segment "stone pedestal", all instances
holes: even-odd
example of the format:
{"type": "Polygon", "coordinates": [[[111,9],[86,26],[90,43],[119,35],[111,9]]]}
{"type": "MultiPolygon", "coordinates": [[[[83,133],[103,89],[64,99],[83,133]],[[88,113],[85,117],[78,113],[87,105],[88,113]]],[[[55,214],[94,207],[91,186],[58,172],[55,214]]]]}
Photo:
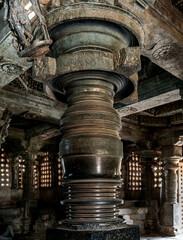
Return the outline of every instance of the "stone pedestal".
{"type": "Polygon", "coordinates": [[[180,208],[179,204],[172,204],[167,202],[165,203],[164,203],[161,214],[161,224],[160,231],[164,234],[172,236],[174,236],[181,233],[181,221],[180,208]]]}
{"type": "Polygon", "coordinates": [[[140,231],[139,226],[128,226],[124,224],[120,227],[116,227],[104,230],[96,230],[91,228],[90,230],[72,230],[64,227],[60,227],[53,229],[47,229],[47,234],[46,240],[69,240],[67,239],[74,240],[123,240],[140,240],[140,231]]]}
{"type": "Polygon", "coordinates": [[[181,233],[181,217],[180,212],[181,212],[179,204],[177,202],[178,189],[177,182],[177,175],[178,165],[177,165],[180,159],[180,158],[176,156],[171,156],[173,157],[167,157],[165,160],[165,171],[166,169],[165,176],[165,202],[163,205],[161,212],[161,226],[160,228],[162,233],[168,235],[174,236],[180,233],[181,233]]]}

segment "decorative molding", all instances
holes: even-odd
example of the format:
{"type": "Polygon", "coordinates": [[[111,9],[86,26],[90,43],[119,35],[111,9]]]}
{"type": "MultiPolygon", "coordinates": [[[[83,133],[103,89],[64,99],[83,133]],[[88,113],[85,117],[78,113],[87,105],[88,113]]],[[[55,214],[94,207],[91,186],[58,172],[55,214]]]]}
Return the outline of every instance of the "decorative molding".
{"type": "Polygon", "coordinates": [[[177,48],[175,44],[168,44],[161,46],[155,50],[152,54],[153,58],[156,60],[169,60],[176,57],[180,52],[179,48],[177,48]]]}
{"type": "Polygon", "coordinates": [[[0,62],[0,72],[3,72],[9,74],[13,74],[17,75],[21,73],[22,71],[22,67],[11,62],[6,61],[4,62],[0,62]]]}

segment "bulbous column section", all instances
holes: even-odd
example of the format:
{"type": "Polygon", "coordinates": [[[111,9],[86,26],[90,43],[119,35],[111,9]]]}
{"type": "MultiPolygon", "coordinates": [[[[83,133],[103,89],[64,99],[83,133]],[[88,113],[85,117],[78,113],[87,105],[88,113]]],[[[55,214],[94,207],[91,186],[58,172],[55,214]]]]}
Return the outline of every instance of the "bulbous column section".
{"type": "Polygon", "coordinates": [[[111,78],[115,82],[117,76],[95,71],[86,72],[63,76],[62,80],[65,84],[67,99],[69,107],[61,119],[61,131],[63,135],[60,145],[60,154],[64,171],[64,182],[68,187],[68,193],[67,200],[61,202],[67,205],[67,221],[84,223],[89,222],[105,222],[117,220],[117,205],[122,202],[118,198],[118,188],[121,184],[120,172],[120,168],[123,152],[122,147],[122,143],[119,136],[119,132],[121,128],[121,121],[119,115],[113,107],[113,100],[115,87],[111,82],[111,78]]]}

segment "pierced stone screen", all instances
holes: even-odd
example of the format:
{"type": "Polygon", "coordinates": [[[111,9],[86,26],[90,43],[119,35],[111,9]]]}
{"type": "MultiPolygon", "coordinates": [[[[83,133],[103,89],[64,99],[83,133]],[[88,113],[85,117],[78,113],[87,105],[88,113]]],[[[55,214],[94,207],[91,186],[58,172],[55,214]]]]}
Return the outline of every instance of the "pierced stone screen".
{"type": "Polygon", "coordinates": [[[133,152],[132,153],[131,158],[128,164],[128,189],[131,191],[137,191],[142,190],[142,169],[140,164],[141,162],[141,160],[138,155],[133,152]]]}
{"type": "Polygon", "coordinates": [[[163,166],[162,168],[162,163],[161,159],[160,159],[156,157],[154,159],[154,163],[152,167],[153,172],[154,176],[154,188],[158,188],[162,187],[162,172],[163,166]]]}
{"type": "Polygon", "coordinates": [[[34,187],[36,190],[39,186],[39,168],[35,163],[33,172],[34,176],[34,187]]]}
{"type": "Polygon", "coordinates": [[[6,158],[6,155],[3,147],[2,149],[1,147],[0,152],[0,187],[9,187],[10,185],[10,167],[9,160],[10,159],[6,158]]]}
{"type": "Polygon", "coordinates": [[[57,165],[58,169],[58,186],[61,186],[62,184],[63,174],[63,170],[61,165],[61,161],[60,157],[58,157],[57,161],[58,163],[58,167],[57,165]]]}
{"type": "Polygon", "coordinates": [[[18,188],[24,189],[23,188],[24,175],[25,169],[25,160],[21,157],[23,156],[19,156],[18,163],[18,188]]]}
{"type": "Polygon", "coordinates": [[[40,186],[43,187],[52,187],[52,167],[51,163],[49,159],[49,154],[50,153],[46,152],[43,157],[40,167],[40,175],[41,173],[40,180],[40,184],[41,182],[40,186]]]}

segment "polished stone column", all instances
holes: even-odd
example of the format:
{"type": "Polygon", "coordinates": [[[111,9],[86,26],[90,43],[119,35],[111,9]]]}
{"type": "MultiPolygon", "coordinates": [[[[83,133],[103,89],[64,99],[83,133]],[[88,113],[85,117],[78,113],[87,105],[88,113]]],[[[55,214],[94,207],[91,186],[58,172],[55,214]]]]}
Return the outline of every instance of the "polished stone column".
{"type": "Polygon", "coordinates": [[[177,183],[178,179],[177,173],[178,167],[178,163],[180,158],[175,156],[171,156],[173,157],[166,157],[165,160],[165,168],[166,172],[165,175],[165,198],[166,202],[173,203],[177,203],[177,194],[178,187],[177,183]]]}
{"type": "Polygon", "coordinates": [[[146,215],[146,220],[144,225],[145,227],[146,232],[150,234],[151,233],[155,231],[156,231],[158,222],[158,206],[157,208],[158,202],[155,194],[154,181],[154,172],[153,166],[157,167],[158,166],[157,161],[160,156],[161,158],[161,151],[154,150],[150,149],[146,150],[139,151],[139,155],[141,159],[141,163],[143,171],[142,172],[142,191],[144,198],[143,198],[146,202],[147,208],[148,206],[148,211],[146,215]]]}
{"type": "MultiPolygon", "coordinates": [[[[56,62],[55,67],[55,75],[49,85],[58,100],[67,103],[68,108],[61,119],[61,128],[62,136],[60,144],[60,155],[64,176],[63,183],[67,188],[67,197],[60,203],[66,206],[66,218],[61,222],[61,229],[47,231],[47,239],[71,239],[75,240],[80,239],[86,240],[91,239],[139,239],[139,234],[138,227],[126,227],[118,216],[118,206],[123,202],[119,197],[118,191],[122,182],[120,174],[120,170],[123,153],[123,146],[119,135],[121,128],[121,120],[119,115],[115,109],[114,104],[131,95],[135,89],[134,80],[130,77],[135,74],[140,66],[140,55],[137,38],[133,35],[134,29],[131,32],[131,23],[127,29],[120,21],[121,18],[113,19],[114,16],[120,12],[118,8],[112,8],[107,4],[98,5],[87,1],[86,3],[80,5],[74,4],[66,8],[61,7],[47,15],[50,36],[53,41],[51,49],[53,59],[51,61],[56,62]]],[[[125,23],[128,24],[133,20],[130,15],[125,23]]],[[[119,14],[124,14],[122,10],[119,14]]]]}
{"type": "Polygon", "coordinates": [[[118,216],[118,205],[122,203],[118,195],[118,190],[122,183],[120,173],[121,162],[123,155],[123,146],[119,135],[121,128],[121,120],[119,115],[113,106],[118,99],[126,97],[132,93],[134,89],[133,82],[128,78],[114,71],[103,70],[106,63],[100,57],[110,52],[114,52],[119,48],[126,48],[133,45],[133,37],[131,33],[109,22],[94,20],[84,20],[71,22],[61,24],[51,31],[50,35],[54,41],[52,48],[53,55],[56,59],[59,73],[63,72],[64,66],[69,66],[69,72],[58,76],[51,81],[50,86],[61,100],[67,102],[68,108],[61,119],[61,126],[62,138],[60,144],[60,155],[64,176],[63,184],[68,188],[67,198],[60,203],[66,206],[66,217],[65,222],[73,226],[77,224],[112,224],[119,221],[118,216]],[[96,60],[99,61],[96,66],[96,60]]]}
{"type": "Polygon", "coordinates": [[[31,219],[31,215],[30,208],[32,207],[36,207],[37,205],[37,203],[35,199],[34,200],[34,196],[33,187],[34,189],[33,182],[33,170],[34,162],[35,152],[32,151],[28,152],[29,151],[25,152],[23,156],[22,156],[25,161],[25,172],[23,182],[23,191],[24,209],[23,228],[23,233],[25,234],[29,232],[30,230],[31,219]]]}

